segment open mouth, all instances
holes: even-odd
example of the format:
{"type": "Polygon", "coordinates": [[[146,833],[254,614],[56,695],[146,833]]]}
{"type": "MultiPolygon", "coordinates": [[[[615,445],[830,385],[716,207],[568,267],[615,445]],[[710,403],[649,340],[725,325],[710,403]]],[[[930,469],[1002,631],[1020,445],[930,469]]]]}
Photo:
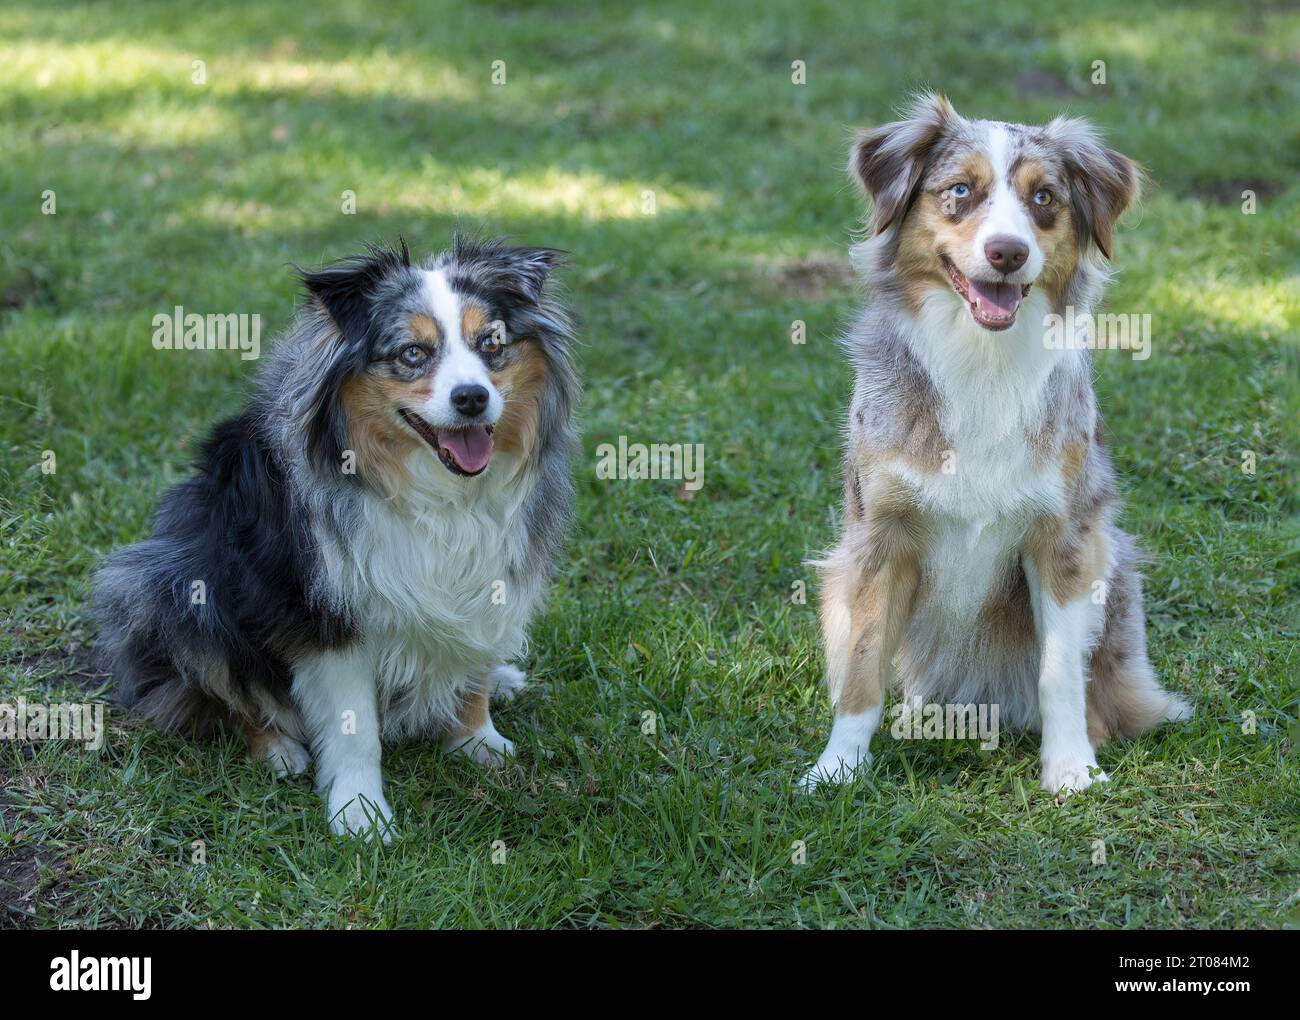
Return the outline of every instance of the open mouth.
{"type": "Polygon", "coordinates": [[[947,256],[940,256],[954,289],[966,300],[971,315],[978,324],[987,329],[995,331],[1005,330],[1014,323],[1018,309],[1024,297],[1028,295],[1032,284],[1026,284],[973,280],[962,274],[947,256]]]}
{"type": "Polygon", "coordinates": [[[435,451],[443,465],[452,473],[463,476],[477,476],[487,467],[493,452],[493,425],[475,425],[458,428],[439,428],[432,425],[416,413],[404,408],[399,408],[399,412],[408,425],[435,451]]]}

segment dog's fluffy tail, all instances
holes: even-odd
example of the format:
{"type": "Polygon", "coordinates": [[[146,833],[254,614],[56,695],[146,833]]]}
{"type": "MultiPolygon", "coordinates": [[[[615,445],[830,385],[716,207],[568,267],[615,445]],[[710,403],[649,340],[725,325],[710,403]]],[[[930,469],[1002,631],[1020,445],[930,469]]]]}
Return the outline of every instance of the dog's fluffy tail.
{"type": "Polygon", "coordinates": [[[1166,722],[1176,722],[1191,718],[1194,710],[1185,699],[1161,687],[1149,665],[1144,662],[1134,668],[1118,669],[1112,672],[1101,669],[1094,663],[1093,677],[1088,689],[1089,730],[1096,744],[1108,736],[1132,739],[1166,722]]]}

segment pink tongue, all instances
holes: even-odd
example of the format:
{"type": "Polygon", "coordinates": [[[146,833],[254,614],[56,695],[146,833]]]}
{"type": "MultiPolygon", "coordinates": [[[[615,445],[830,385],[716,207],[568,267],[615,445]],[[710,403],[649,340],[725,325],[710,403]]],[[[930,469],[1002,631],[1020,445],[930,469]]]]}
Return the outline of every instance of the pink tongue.
{"type": "Polygon", "coordinates": [[[972,279],[968,281],[972,300],[978,299],[980,313],[993,318],[1009,318],[1014,315],[1022,299],[1022,284],[987,282],[972,279]]]}
{"type": "Polygon", "coordinates": [[[440,448],[449,454],[461,470],[474,475],[483,470],[489,462],[493,449],[493,441],[485,426],[475,426],[466,429],[450,430],[438,430],[437,435],[440,448]]]}

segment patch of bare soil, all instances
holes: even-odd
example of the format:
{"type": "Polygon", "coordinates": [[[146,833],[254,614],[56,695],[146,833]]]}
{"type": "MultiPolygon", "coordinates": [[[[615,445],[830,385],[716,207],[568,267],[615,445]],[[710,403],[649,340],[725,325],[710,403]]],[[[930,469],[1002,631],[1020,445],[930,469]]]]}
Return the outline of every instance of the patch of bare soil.
{"type": "Polygon", "coordinates": [[[841,259],[822,256],[810,256],[804,259],[777,264],[767,275],[770,285],[790,296],[818,300],[840,295],[851,290],[856,281],[846,254],[841,259]]]}

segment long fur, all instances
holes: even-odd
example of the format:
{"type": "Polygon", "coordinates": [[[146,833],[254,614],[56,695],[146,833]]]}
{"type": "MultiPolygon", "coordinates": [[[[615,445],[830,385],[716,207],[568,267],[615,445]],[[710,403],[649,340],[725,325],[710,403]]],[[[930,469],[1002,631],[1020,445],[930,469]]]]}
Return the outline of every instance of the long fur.
{"type": "MultiPolygon", "coordinates": [[[[572,415],[579,389],[572,358],[573,328],[547,282],[560,253],[457,237],[449,251],[413,266],[406,246],[374,249],[302,276],[309,297],[277,344],[244,411],[215,427],[198,452],[193,476],[164,495],[150,537],[109,557],[96,578],[95,599],[104,648],[121,700],[166,729],[207,731],[219,722],[310,743],[318,738],[303,715],[303,676],[321,658],[367,648],[375,675],[355,679],[377,691],[385,737],[421,735],[455,726],[464,704],[504,662],[524,651],[528,622],[539,604],[572,512],[570,462],[576,443],[572,415]],[[529,428],[478,477],[455,477],[393,413],[362,421],[347,400],[348,388],[409,342],[410,323],[436,317],[435,289],[502,322],[511,340],[483,370],[509,390],[510,366],[526,356],[540,385],[520,410],[505,392],[504,407],[526,417],[529,428]],[[375,450],[394,452],[396,485],[380,475],[377,460],[343,468],[368,429],[376,432],[375,450]]],[[[406,381],[394,367],[381,382],[427,394],[428,378],[406,381]]],[[[443,322],[434,357],[447,359],[455,325],[443,322]]],[[[456,354],[472,366],[479,355],[467,350],[456,354]]]]}
{"type": "Polygon", "coordinates": [[[1086,122],[1059,119],[1041,128],[964,119],[941,96],[921,96],[902,119],[856,136],[848,169],[874,203],[866,237],[853,252],[871,299],[843,340],[856,380],[845,436],[844,526],[838,545],[820,562],[828,689],[838,714],[831,739],[806,783],[845,777],[871,758],[866,748],[880,718],[884,688],[891,685],[911,704],[999,704],[1003,724],[1044,731],[1044,786],[1081,788],[1091,782],[1092,748],[1110,735],[1132,736],[1189,712],[1186,703],[1159,687],[1147,656],[1135,544],[1113,523],[1119,505],[1115,474],[1101,437],[1088,350],[1051,350],[1043,341],[1047,314],[1092,314],[1105,286],[1113,223],[1137,197],[1142,173],[1131,160],[1103,146],[1086,122]],[[952,279],[954,271],[967,288],[971,278],[1028,287],[1010,324],[983,326],[952,279]],[[1003,275],[988,263],[989,241],[1013,239],[1024,241],[1024,270],[1003,275]]]}

